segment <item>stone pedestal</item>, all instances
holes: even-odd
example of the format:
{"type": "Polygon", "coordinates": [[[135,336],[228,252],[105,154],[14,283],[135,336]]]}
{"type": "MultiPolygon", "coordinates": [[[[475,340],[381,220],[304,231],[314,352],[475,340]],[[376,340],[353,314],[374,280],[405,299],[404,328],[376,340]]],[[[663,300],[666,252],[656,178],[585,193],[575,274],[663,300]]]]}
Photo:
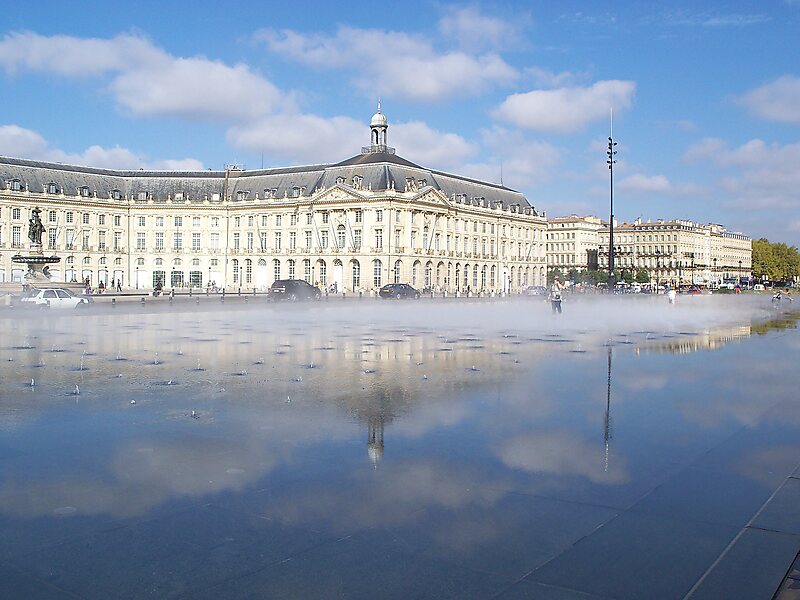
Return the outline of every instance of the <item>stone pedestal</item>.
{"type": "Polygon", "coordinates": [[[56,256],[47,256],[42,253],[42,244],[30,244],[29,253],[24,255],[20,254],[12,256],[12,263],[22,263],[27,265],[27,271],[25,275],[25,282],[29,284],[34,285],[50,282],[50,276],[48,272],[50,265],[60,263],[61,258],[56,256]]]}

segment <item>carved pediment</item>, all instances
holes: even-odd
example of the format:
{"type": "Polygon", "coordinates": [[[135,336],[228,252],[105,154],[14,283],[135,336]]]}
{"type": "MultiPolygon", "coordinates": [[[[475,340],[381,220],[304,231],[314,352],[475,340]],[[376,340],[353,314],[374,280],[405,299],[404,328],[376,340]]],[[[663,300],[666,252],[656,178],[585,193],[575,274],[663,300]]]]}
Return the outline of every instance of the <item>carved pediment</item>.
{"type": "Polygon", "coordinates": [[[314,199],[316,201],[332,201],[355,200],[363,200],[364,196],[347,187],[338,184],[319,193],[314,199]]]}
{"type": "Polygon", "coordinates": [[[449,207],[450,203],[446,195],[444,195],[441,191],[434,189],[428,189],[412,199],[416,201],[440,205],[449,207]]]}

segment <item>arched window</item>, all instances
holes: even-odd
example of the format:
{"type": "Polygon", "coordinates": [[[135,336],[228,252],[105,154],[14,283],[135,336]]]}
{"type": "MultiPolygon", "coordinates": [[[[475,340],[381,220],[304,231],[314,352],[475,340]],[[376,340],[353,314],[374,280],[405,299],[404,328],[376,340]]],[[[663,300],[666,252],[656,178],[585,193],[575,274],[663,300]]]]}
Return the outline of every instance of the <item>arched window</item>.
{"type": "Polygon", "coordinates": [[[352,283],[354,291],[361,286],[360,277],[361,273],[360,272],[360,264],[356,259],[352,263],[352,283]]]}
{"type": "Polygon", "coordinates": [[[252,282],[253,267],[251,259],[245,259],[245,284],[251,284],[252,282]]]}
{"type": "Polygon", "coordinates": [[[462,287],[466,289],[469,285],[470,266],[469,265],[465,265],[464,269],[463,278],[463,283],[462,287]]]}
{"type": "Polygon", "coordinates": [[[481,289],[486,289],[487,285],[487,269],[486,265],[484,265],[481,270],[481,289]]]}
{"type": "Polygon", "coordinates": [[[417,287],[417,274],[419,262],[415,262],[412,266],[412,279],[411,284],[413,287],[417,287]]]}
{"type": "Polygon", "coordinates": [[[274,280],[278,280],[281,279],[281,267],[280,260],[278,259],[274,259],[273,262],[273,272],[274,280]]]}
{"type": "Polygon", "coordinates": [[[425,275],[424,284],[426,288],[432,287],[432,265],[429,261],[425,266],[425,275]]]}
{"type": "Polygon", "coordinates": [[[459,263],[457,263],[455,269],[455,287],[458,288],[460,284],[461,268],[459,263]]]}
{"type": "Polygon", "coordinates": [[[429,228],[430,227],[426,226],[423,229],[423,236],[422,241],[423,251],[427,252],[429,245],[428,240],[429,242],[429,228]]]}
{"type": "Polygon", "coordinates": [[[180,258],[176,258],[173,260],[173,264],[174,266],[178,266],[182,265],[182,261],[180,258]]]}
{"type": "Polygon", "coordinates": [[[327,284],[327,266],[325,261],[319,261],[318,264],[319,280],[320,284],[325,285],[327,284]]]}
{"type": "Polygon", "coordinates": [[[101,257],[99,260],[99,265],[106,265],[107,263],[107,258],[105,257],[101,257]]]}
{"type": "Polygon", "coordinates": [[[473,289],[478,289],[479,277],[479,268],[477,264],[473,266],[473,278],[472,285],[473,289]]]}
{"type": "Polygon", "coordinates": [[[393,270],[394,274],[393,277],[394,283],[398,283],[400,282],[401,272],[401,262],[400,260],[396,260],[394,264],[394,268],[393,270]]]}
{"type": "Polygon", "coordinates": [[[373,287],[377,289],[381,287],[382,283],[382,264],[381,260],[377,259],[373,261],[373,287]]]}
{"type": "Polygon", "coordinates": [[[145,259],[143,258],[138,258],[136,262],[137,266],[144,266],[145,264],[145,259]]]}
{"type": "Polygon", "coordinates": [[[239,269],[239,263],[238,259],[233,259],[232,261],[233,273],[233,281],[234,285],[239,283],[239,278],[240,274],[239,269]]]}
{"type": "Polygon", "coordinates": [[[490,287],[494,288],[496,285],[496,269],[495,265],[492,265],[490,271],[490,287]]]}
{"type": "MultiPolygon", "coordinates": [[[[159,258],[156,258],[154,262],[155,265],[157,266],[161,266],[163,263],[163,259],[159,258]]],[[[142,264],[144,264],[143,261],[142,264]]],[[[142,260],[144,260],[143,258],[142,260]]]]}
{"type": "Polygon", "coordinates": [[[344,249],[346,241],[346,234],[345,225],[338,225],[336,230],[337,234],[336,238],[337,240],[337,249],[344,249]]]}
{"type": "Polygon", "coordinates": [[[307,283],[312,283],[311,278],[312,280],[311,269],[311,259],[304,259],[303,263],[304,273],[304,278],[307,283]]]}
{"type": "Polygon", "coordinates": [[[88,265],[91,264],[91,258],[87,256],[83,258],[83,263],[84,265],[88,265]]]}
{"type": "Polygon", "coordinates": [[[289,259],[288,262],[288,278],[291,279],[295,279],[295,271],[296,261],[293,259],[289,259]]]}

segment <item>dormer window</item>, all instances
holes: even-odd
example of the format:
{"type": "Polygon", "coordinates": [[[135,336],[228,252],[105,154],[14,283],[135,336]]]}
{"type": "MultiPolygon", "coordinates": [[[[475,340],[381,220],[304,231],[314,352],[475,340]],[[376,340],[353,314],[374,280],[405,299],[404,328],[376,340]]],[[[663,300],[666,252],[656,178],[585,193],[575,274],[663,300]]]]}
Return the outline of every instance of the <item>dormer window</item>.
{"type": "Polygon", "coordinates": [[[249,192],[247,191],[239,190],[241,191],[237,191],[236,196],[237,200],[243,200],[247,199],[249,192]]]}
{"type": "Polygon", "coordinates": [[[115,200],[120,200],[122,197],[121,191],[117,189],[115,189],[111,191],[111,198],[115,200]]]}
{"type": "Polygon", "coordinates": [[[10,189],[13,191],[21,191],[22,189],[22,184],[20,180],[16,179],[10,181],[10,189]]]}
{"type": "Polygon", "coordinates": [[[174,196],[174,200],[177,201],[182,201],[185,199],[184,192],[176,192],[174,196]]]}
{"type": "Polygon", "coordinates": [[[89,195],[89,187],[87,186],[83,186],[78,189],[79,193],[80,196],[84,197],[88,197],[89,195]]]}
{"type": "Polygon", "coordinates": [[[58,188],[56,184],[54,183],[49,183],[47,187],[47,193],[52,194],[57,194],[58,192],[58,188]]]}
{"type": "Polygon", "coordinates": [[[427,186],[427,180],[425,179],[421,179],[419,182],[419,187],[423,187],[427,186]]]}
{"type": "Polygon", "coordinates": [[[417,188],[415,179],[412,177],[408,177],[410,178],[406,178],[406,191],[416,191],[417,188]]]}
{"type": "Polygon", "coordinates": [[[146,201],[148,198],[148,192],[144,191],[141,191],[137,193],[137,200],[142,201],[146,201]]]}
{"type": "Polygon", "coordinates": [[[336,183],[339,184],[344,184],[345,182],[345,177],[344,177],[341,176],[336,178],[336,183]]]}
{"type": "Polygon", "coordinates": [[[292,189],[292,197],[299,197],[301,193],[301,187],[298,186],[294,186],[292,189]]]}
{"type": "Polygon", "coordinates": [[[356,189],[361,189],[363,180],[363,177],[357,175],[353,177],[353,187],[356,189]]]}

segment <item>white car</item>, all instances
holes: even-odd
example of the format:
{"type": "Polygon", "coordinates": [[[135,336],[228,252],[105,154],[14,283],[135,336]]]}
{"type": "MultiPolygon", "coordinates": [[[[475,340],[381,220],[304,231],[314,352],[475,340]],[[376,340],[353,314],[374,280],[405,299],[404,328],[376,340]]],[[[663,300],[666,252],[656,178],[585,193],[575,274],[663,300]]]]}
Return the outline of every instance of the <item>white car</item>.
{"type": "Polygon", "coordinates": [[[76,295],[68,289],[56,288],[42,288],[40,289],[33,289],[27,296],[22,298],[20,302],[30,303],[43,308],[47,307],[54,308],[72,308],[87,307],[92,301],[88,298],[76,295]]]}

